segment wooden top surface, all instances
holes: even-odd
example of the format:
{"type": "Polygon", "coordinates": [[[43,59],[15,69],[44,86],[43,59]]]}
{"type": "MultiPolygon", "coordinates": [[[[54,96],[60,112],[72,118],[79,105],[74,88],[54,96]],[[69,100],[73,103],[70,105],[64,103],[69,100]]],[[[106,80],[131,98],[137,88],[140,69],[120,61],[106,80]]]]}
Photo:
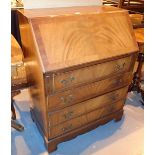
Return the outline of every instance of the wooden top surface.
{"type": "Polygon", "coordinates": [[[12,34],[11,36],[11,63],[21,62],[23,57],[22,51],[21,48],[16,40],[12,34]]]}
{"type": "Polygon", "coordinates": [[[136,38],[136,41],[139,43],[144,43],[144,28],[136,28],[138,29],[134,29],[135,34],[136,38]]]}
{"type": "Polygon", "coordinates": [[[24,15],[31,19],[29,20],[35,40],[35,43],[37,48],[37,52],[41,62],[43,72],[55,71],[74,66],[82,65],[87,63],[100,61],[109,58],[126,54],[129,54],[133,52],[138,51],[138,47],[136,41],[129,16],[127,11],[118,8],[112,7],[98,7],[78,7],[50,9],[45,9],[25,10],[24,15]]]}
{"type": "MultiPolygon", "coordinates": [[[[28,18],[32,18],[48,16],[64,16],[71,15],[88,14],[96,14],[107,13],[119,11],[119,12],[123,10],[121,9],[116,7],[106,6],[78,6],[76,7],[70,7],[54,8],[47,8],[43,9],[45,8],[39,9],[20,9],[19,12],[20,12],[25,16],[28,18]]],[[[125,11],[124,9],[123,11],[125,11]]]]}

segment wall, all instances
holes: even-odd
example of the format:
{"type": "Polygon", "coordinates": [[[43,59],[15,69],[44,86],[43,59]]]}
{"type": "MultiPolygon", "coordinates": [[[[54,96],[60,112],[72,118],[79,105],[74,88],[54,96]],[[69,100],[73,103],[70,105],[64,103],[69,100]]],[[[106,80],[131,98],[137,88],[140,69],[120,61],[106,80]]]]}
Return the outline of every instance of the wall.
{"type": "Polygon", "coordinates": [[[77,6],[86,6],[91,5],[89,6],[94,5],[102,5],[102,0],[24,0],[24,7],[25,9],[40,8],[44,8],[59,7],[77,6]]]}

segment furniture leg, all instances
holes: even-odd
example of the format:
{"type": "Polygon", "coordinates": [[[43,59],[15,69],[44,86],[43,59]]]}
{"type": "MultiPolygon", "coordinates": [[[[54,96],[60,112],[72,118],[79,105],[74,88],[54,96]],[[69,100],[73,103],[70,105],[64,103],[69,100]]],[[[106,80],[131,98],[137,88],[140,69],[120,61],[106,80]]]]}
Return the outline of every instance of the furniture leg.
{"type": "Polygon", "coordinates": [[[139,53],[138,60],[138,66],[136,72],[134,74],[133,80],[130,86],[129,87],[128,91],[130,92],[131,91],[137,91],[139,94],[141,91],[140,83],[141,81],[141,73],[142,67],[144,60],[144,54],[143,53],[139,53]]]}
{"type": "Polygon", "coordinates": [[[24,129],[24,127],[20,124],[15,121],[16,119],[16,114],[14,106],[13,102],[14,103],[13,97],[21,92],[19,91],[14,91],[16,92],[12,92],[11,95],[11,109],[12,115],[11,120],[12,118],[11,123],[11,127],[12,127],[19,131],[23,131],[24,129]]]}
{"type": "Polygon", "coordinates": [[[119,113],[118,112],[116,116],[115,114],[114,121],[116,122],[120,121],[122,118],[123,114],[123,110],[122,109],[119,113]]]}
{"type": "Polygon", "coordinates": [[[16,120],[16,116],[15,109],[13,104],[14,100],[12,98],[11,101],[11,106],[12,118],[11,116],[12,120],[16,120]]]}
{"type": "Polygon", "coordinates": [[[19,131],[23,131],[24,129],[24,127],[20,124],[15,121],[16,120],[11,120],[11,127],[13,127],[15,129],[19,131]]]}

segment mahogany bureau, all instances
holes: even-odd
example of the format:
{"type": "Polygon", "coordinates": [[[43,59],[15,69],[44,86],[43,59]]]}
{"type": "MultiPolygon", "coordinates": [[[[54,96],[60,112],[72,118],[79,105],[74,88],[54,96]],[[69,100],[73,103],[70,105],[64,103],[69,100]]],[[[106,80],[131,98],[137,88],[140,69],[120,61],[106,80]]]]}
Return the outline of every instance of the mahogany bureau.
{"type": "Polygon", "coordinates": [[[113,119],[116,121],[120,120],[123,114],[123,106],[126,98],[128,87],[132,79],[132,71],[137,55],[138,47],[135,38],[130,19],[127,11],[119,8],[104,6],[93,6],[89,7],[79,7],[61,8],[22,10],[18,12],[22,45],[24,53],[24,60],[26,68],[28,81],[32,87],[30,88],[30,92],[33,103],[31,106],[31,110],[32,118],[36,123],[39,130],[43,136],[46,146],[49,152],[54,151],[59,143],[73,138],[80,134],[84,133],[93,129],[102,124],[104,124],[113,119]]]}

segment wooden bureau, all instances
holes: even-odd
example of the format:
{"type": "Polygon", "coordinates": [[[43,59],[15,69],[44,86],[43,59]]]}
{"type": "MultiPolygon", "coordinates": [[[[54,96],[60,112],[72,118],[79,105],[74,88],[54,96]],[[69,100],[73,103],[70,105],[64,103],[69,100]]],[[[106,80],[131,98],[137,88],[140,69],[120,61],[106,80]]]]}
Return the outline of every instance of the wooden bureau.
{"type": "Polygon", "coordinates": [[[130,19],[127,11],[119,8],[104,6],[93,6],[91,7],[79,7],[44,9],[20,10],[18,13],[21,37],[28,82],[32,85],[30,92],[33,103],[31,106],[31,110],[32,118],[36,123],[43,137],[48,150],[50,152],[54,151],[59,143],[70,139],[95,128],[100,125],[114,119],[116,121],[120,120],[123,114],[123,108],[127,93],[129,84],[130,84],[133,76],[132,73],[137,55],[138,47],[135,38],[130,19]]]}

